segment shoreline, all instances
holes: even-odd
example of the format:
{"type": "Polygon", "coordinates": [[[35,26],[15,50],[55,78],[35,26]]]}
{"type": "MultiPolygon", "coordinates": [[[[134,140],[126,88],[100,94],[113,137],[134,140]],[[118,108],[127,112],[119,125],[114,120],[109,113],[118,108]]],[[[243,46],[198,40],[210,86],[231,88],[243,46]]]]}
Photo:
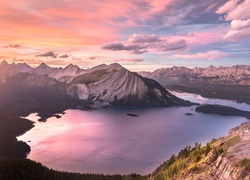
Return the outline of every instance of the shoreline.
{"type": "MultiPolygon", "coordinates": [[[[206,144],[207,143],[207,139],[206,141],[203,142],[204,141],[199,141],[197,142],[201,142],[203,143],[201,144],[206,144]]],[[[176,152],[174,153],[178,153],[180,149],[176,150],[176,152]]],[[[231,129],[232,128],[229,129],[228,129],[226,133],[231,129]]],[[[105,173],[105,175],[111,175],[107,173],[108,174],[105,173]]],[[[224,135],[223,136],[223,137],[227,135],[226,134],[224,135]]],[[[192,144],[196,143],[194,142],[192,143],[190,144],[192,144]]],[[[166,159],[164,158],[162,161],[163,161],[166,159]]],[[[220,138],[218,137],[220,136],[216,137],[216,138],[220,138]]],[[[213,138],[215,137],[212,137],[209,139],[213,138]]],[[[70,172],[72,171],[68,171],[66,172],[70,172]]],[[[239,125],[234,126],[236,127],[239,125]]],[[[156,168],[158,166],[157,164],[156,168]]],[[[235,127],[231,127],[233,128],[235,127]]],[[[184,145],[186,145],[185,143],[184,145]]],[[[85,171],[84,173],[86,173],[85,171]]],[[[183,145],[183,147],[184,147],[184,146],[183,145]]],[[[65,170],[64,169],[64,171],[65,171],[65,170]]],[[[78,171],[78,173],[79,173],[79,172],[78,171]]],[[[150,172],[149,171],[149,173],[150,173],[150,172]]],[[[115,173],[114,172],[114,174],[115,174],[115,173]]],[[[128,172],[128,174],[129,174],[129,173],[128,172]]]]}
{"type": "MultiPolygon", "coordinates": [[[[248,92],[244,92],[244,96],[240,95],[240,96],[238,95],[242,93],[240,91],[236,85],[218,85],[218,90],[216,85],[210,84],[208,85],[208,89],[200,88],[204,85],[202,84],[187,84],[181,85],[177,83],[178,84],[170,84],[164,85],[165,88],[171,91],[173,91],[187,93],[199,95],[205,98],[214,99],[228,100],[233,101],[237,103],[244,103],[248,105],[250,105],[250,97],[248,92]],[[228,95],[228,89],[232,89],[232,93],[231,91],[228,95]]],[[[242,88],[246,87],[250,87],[249,85],[242,85],[241,84],[242,88]]]]}
{"type": "MultiPolygon", "coordinates": [[[[235,126],[228,130],[226,135],[221,137],[214,138],[213,137],[211,141],[214,139],[219,140],[220,140],[224,139],[228,137],[231,132],[232,135],[232,133],[236,128],[236,130],[241,128],[243,125],[250,124],[249,120],[248,122],[244,122],[239,125],[235,126]]],[[[68,171],[62,170],[64,171],[52,169],[54,170],[58,172],[62,172],[69,173],[85,175],[90,173],[83,173],[68,171]]],[[[149,177],[147,176],[152,175],[155,170],[150,173],[148,174],[141,174],[135,173],[138,175],[142,177],[149,177]]],[[[106,176],[115,176],[117,173],[110,174],[106,173],[93,173],[96,174],[100,174],[106,176]]],[[[126,174],[121,174],[121,176],[128,176],[132,173],[128,173],[126,174]]],[[[199,142],[202,146],[202,147],[205,146],[206,143],[210,142],[210,141],[206,142],[204,144],[199,142]]],[[[177,151],[174,153],[176,154],[180,153],[181,149],[177,151]]],[[[36,162],[36,161],[29,159],[26,157],[26,159],[31,161],[36,162]]],[[[158,168],[160,164],[154,168],[156,169],[158,168]]],[[[50,169],[52,168],[50,168],[46,166],[45,167],[50,169]]],[[[167,159],[162,160],[164,161],[167,159]]],[[[192,144],[191,146],[193,146],[192,144]]],[[[118,174],[120,174],[119,172],[118,174]]]]}
{"type": "MultiPolygon", "coordinates": [[[[26,112],[26,113],[18,113],[18,111],[13,115],[15,119],[16,117],[17,119],[20,118],[20,114],[22,115],[25,114],[30,115],[28,114],[29,110],[27,110],[23,112],[26,112]],[[15,115],[16,114],[18,115],[15,115]]],[[[61,109],[56,112],[54,110],[53,114],[55,114],[62,113],[66,110],[68,109],[63,110],[61,109]]],[[[34,127],[35,126],[31,127],[29,127],[31,128],[27,130],[27,129],[24,131],[22,131],[22,134],[26,133],[28,131],[34,127]]],[[[40,113],[43,115],[47,116],[49,114],[40,113]]],[[[22,117],[22,121],[27,121],[27,119],[23,119],[22,117]]],[[[32,111],[29,112],[31,112],[34,113],[33,109],[32,111]]],[[[24,158],[27,160],[30,160],[26,158],[24,158]]],[[[21,122],[18,123],[23,124],[21,122]]],[[[26,145],[28,144],[24,142],[26,145]]],[[[35,164],[35,161],[31,161],[34,162],[35,164]]],[[[29,122],[31,121],[29,120],[28,120],[29,122]]],[[[16,134],[15,138],[17,136],[16,134]]],[[[30,152],[29,150],[28,154],[30,152]]],[[[178,153],[178,152],[179,151],[175,152],[178,153]]],[[[68,108],[71,109],[73,108],[68,108]]],[[[59,172],[58,170],[57,172],[59,172]]],[[[7,111],[8,113],[8,110],[7,111]]],[[[39,115],[39,112],[38,113],[39,115]]],[[[164,162],[164,159],[163,160],[164,162]]]]}
{"type": "MultiPolygon", "coordinates": [[[[206,151],[209,152],[207,155],[202,155],[202,157],[197,159],[198,158],[190,158],[188,154],[188,159],[194,161],[198,161],[193,165],[188,164],[184,167],[178,167],[177,172],[173,175],[178,179],[189,179],[192,177],[198,178],[205,179],[209,176],[210,177],[218,179],[222,178],[227,179],[227,172],[233,171],[238,173],[233,175],[240,179],[245,179],[241,176],[249,177],[249,173],[241,173],[245,171],[245,165],[238,165],[238,161],[242,158],[232,161],[230,159],[231,155],[227,153],[227,151],[220,152],[222,147],[222,146],[226,148],[238,146],[235,141],[232,145],[231,141],[235,139],[238,143],[239,139],[237,138],[240,134],[242,140],[240,140],[241,144],[245,144],[243,140],[245,136],[248,136],[249,132],[245,131],[250,129],[250,122],[246,122],[228,130],[227,135],[216,139],[213,139],[209,142],[215,146],[218,152],[217,152],[212,149],[207,151],[207,146],[200,146],[200,143],[195,144],[195,146],[188,146],[185,148],[175,153],[176,155],[172,156],[167,160],[160,165],[151,173],[147,175],[143,176],[135,173],[127,175],[112,175],[104,174],[74,173],[58,171],[47,168],[40,163],[35,162],[28,159],[14,159],[10,160],[6,159],[0,159],[0,166],[12,174],[12,178],[14,174],[14,176],[19,177],[21,170],[23,178],[24,177],[27,179],[31,179],[38,176],[40,174],[45,172],[47,173],[42,175],[43,179],[50,179],[54,178],[63,180],[75,178],[73,179],[77,180],[86,179],[90,178],[96,180],[102,179],[105,180],[119,180],[123,178],[133,180],[152,180],[159,177],[178,163],[179,161],[176,157],[183,158],[182,154],[187,147],[192,147],[196,149],[190,149],[191,156],[193,151],[197,151],[197,147],[200,147],[203,153],[206,151]],[[223,165],[226,168],[225,173],[221,174],[220,171],[223,165]],[[222,160],[223,160],[222,166],[215,166],[217,164],[222,160]],[[236,170],[232,164],[233,162],[236,166],[237,164],[236,170]],[[228,142],[231,146],[228,147],[228,142]],[[242,134],[243,131],[246,134],[242,134]],[[28,169],[25,167],[29,167],[28,169]]],[[[0,172],[0,176],[4,179],[8,179],[10,177],[0,172]]],[[[230,154],[232,151],[230,149],[230,154]]]]}

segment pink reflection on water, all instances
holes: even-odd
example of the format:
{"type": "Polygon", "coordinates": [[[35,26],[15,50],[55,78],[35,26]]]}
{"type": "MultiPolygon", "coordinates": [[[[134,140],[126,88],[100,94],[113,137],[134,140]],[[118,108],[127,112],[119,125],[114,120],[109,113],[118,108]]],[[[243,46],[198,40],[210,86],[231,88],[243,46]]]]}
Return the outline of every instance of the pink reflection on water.
{"type": "Polygon", "coordinates": [[[28,158],[38,161],[47,166],[54,169],[73,172],[104,173],[112,174],[117,173],[137,173],[146,174],[152,172],[156,167],[170,156],[186,146],[195,142],[206,142],[215,137],[225,135],[229,129],[245,121],[243,118],[234,118],[205,115],[198,113],[193,116],[186,116],[185,113],[191,111],[191,107],[181,107],[177,108],[163,108],[141,109],[125,109],[121,110],[117,109],[89,111],[71,110],[67,110],[65,115],[63,115],[61,119],[51,118],[45,123],[41,122],[37,122],[34,128],[17,139],[25,141],[31,146],[31,152],[28,158]],[[140,116],[136,118],[126,116],[127,113],[134,113],[140,116]]]}

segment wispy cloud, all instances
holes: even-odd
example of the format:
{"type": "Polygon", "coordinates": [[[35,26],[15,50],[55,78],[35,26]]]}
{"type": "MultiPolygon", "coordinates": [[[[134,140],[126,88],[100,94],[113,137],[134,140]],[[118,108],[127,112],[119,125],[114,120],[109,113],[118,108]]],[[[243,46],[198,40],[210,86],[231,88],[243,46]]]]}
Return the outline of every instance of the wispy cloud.
{"type": "Polygon", "coordinates": [[[64,55],[60,55],[59,58],[68,58],[70,56],[66,54],[62,54],[64,55]]]}
{"type": "Polygon", "coordinates": [[[56,55],[53,51],[50,51],[46,52],[36,55],[38,57],[51,57],[56,58],[57,57],[57,53],[56,55]]]}
{"type": "Polygon", "coordinates": [[[8,45],[3,48],[20,48],[21,46],[17,44],[10,44],[12,45],[8,45]]]}
{"type": "Polygon", "coordinates": [[[131,43],[151,43],[158,42],[162,41],[158,35],[154,34],[148,34],[150,35],[144,34],[134,34],[130,36],[128,40],[131,43]]]}
{"type": "Polygon", "coordinates": [[[124,45],[121,43],[108,43],[104,45],[101,48],[101,49],[115,51],[128,51],[129,53],[136,54],[142,54],[146,52],[147,52],[147,47],[143,45],[142,46],[139,44],[134,44],[124,45]]]}
{"type": "Polygon", "coordinates": [[[170,56],[164,56],[161,58],[168,59],[172,58],[177,59],[191,59],[208,60],[212,60],[222,58],[224,58],[228,56],[224,53],[216,50],[215,51],[211,51],[198,53],[194,54],[177,54],[170,56]]]}
{"type": "Polygon", "coordinates": [[[119,62],[142,62],[143,60],[144,59],[136,58],[130,58],[126,59],[117,59],[114,61],[119,62]]]}
{"type": "Polygon", "coordinates": [[[123,50],[133,54],[142,54],[152,50],[153,51],[160,52],[173,51],[182,50],[186,48],[187,44],[185,40],[183,39],[178,39],[174,40],[169,37],[167,38],[161,38],[157,35],[153,34],[148,35],[146,34],[134,34],[130,36],[128,40],[127,45],[125,45],[119,42],[117,43],[108,43],[102,46],[101,48],[105,50],[118,51],[123,51],[123,50]]]}

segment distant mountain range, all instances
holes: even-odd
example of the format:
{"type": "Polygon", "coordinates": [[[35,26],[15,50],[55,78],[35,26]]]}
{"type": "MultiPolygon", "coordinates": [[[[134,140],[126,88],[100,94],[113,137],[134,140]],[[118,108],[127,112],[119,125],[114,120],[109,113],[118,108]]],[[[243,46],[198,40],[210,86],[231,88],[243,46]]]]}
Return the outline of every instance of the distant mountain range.
{"type": "Polygon", "coordinates": [[[195,68],[180,67],[176,66],[169,68],[164,68],[158,69],[152,72],[140,72],[141,75],[148,78],[151,78],[157,81],[163,85],[174,84],[187,84],[198,83],[207,84],[230,85],[250,85],[250,66],[248,65],[234,65],[236,66],[229,67],[225,67],[221,66],[219,67],[211,66],[204,68],[195,67],[195,68]]]}
{"type": "Polygon", "coordinates": [[[75,65],[70,64],[64,68],[52,68],[43,63],[38,66],[39,67],[33,68],[26,64],[9,64],[5,61],[2,61],[0,65],[0,80],[1,84],[0,91],[0,98],[7,100],[10,97],[32,97],[41,101],[51,102],[59,101],[76,100],[82,103],[77,106],[89,104],[93,108],[112,106],[133,106],[137,107],[158,106],[167,106],[190,105],[190,103],[176,97],[169,92],[158,83],[151,79],[145,78],[138,74],[131,72],[118,64],[104,65],[104,64],[88,69],[82,69],[75,65]]]}

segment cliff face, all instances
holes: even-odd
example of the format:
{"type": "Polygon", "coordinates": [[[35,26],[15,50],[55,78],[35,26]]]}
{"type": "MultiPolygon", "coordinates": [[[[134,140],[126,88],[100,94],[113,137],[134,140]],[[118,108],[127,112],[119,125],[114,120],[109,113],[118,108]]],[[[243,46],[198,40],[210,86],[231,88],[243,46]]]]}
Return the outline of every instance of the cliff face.
{"type": "Polygon", "coordinates": [[[164,164],[169,164],[169,160],[162,165],[151,175],[150,179],[168,179],[170,170],[175,169],[175,173],[169,179],[181,179],[186,180],[197,179],[204,180],[202,179],[211,180],[250,180],[250,122],[248,122],[230,130],[227,136],[219,139],[212,143],[211,144],[211,149],[207,155],[204,155],[207,149],[206,147],[200,148],[199,152],[194,147],[186,157],[181,159],[180,155],[183,150],[176,156],[175,161],[170,162],[173,163],[166,168],[164,168],[164,164]],[[180,162],[185,162],[185,166],[180,168],[176,165],[180,164],[180,162]],[[199,158],[197,161],[197,154],[198,153],[199,158]],[[193,156],[195,152],[196,156],[193,156]]]}
{"type": "MultiPolygon", "coordinates": [[[[250,122],[248,122],[230,130],[227,137],[223,138],[217,142],[216,142],[215,146],[217,145],[222,146],[228,143],[228,149],[223,153],[219,155],[215,151],[211,151],[208,155],[205,161],[201,166],[205,169],[207,173],[204,172],[199,174],[193,174],[193,176],[201,179],[205,179],[228,180],[237,180],[241,179],[248,180],[250,179],[250,172],[243,166],[238,163],[245,158],[250,158],[250,122]],[[212,163],[211,161],[212,158],[212,163]]],[[[188,179],[190,178],[184,177],[188,179]]]]}
{"type": "Polygon", "coordinates": [[[212,167],[211,171],[212,175],[219,178],[220,179],[233,179],[231,180],[238,179],[250,179],[250,175],[248,170],[247,172],[244,167],[237,167],[236,163],[237,164],[240,161],[245,158],[250,158],[250,123],[245,123],[240,126],[232,129],[229,132],[229,137],[237,137],[237,135],[240,139],[240,141],[229,148],[227,154],[224,156],[219,156],[217,160],[216,161],[215,166],[212,167]]]}

